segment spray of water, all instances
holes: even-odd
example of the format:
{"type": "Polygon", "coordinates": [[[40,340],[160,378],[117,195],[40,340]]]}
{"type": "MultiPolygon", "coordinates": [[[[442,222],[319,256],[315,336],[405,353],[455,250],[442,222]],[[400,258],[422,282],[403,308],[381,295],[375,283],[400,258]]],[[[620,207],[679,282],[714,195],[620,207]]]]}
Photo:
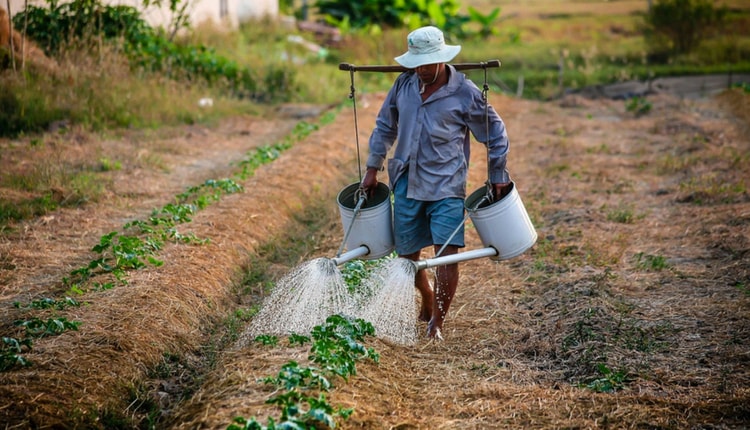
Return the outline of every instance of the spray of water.
{"type": "Polygon", "coordinates": [[[261,334],[288,335],[292,333],[308,335],[315,326],[323,324],[328,316],[335,314],[344,314],[355,306],[349,303],[353,300],[339,271],[331,259],[318,258],[299,265],[278,281],[270,296],[266,299],[258,314],[254,318],[243,338],[251,339],[261,334]]]}
{"type": "Polygon", "coordinates": [[[263,334],[288,335],[292,333],[309,334],[315,326],[323,324],[328,316],[337,314],[353,318],[360,318],[373,324],[376,336],[399,344],[411,345],[417,342],[416,316],[417,312],[414,283],[416,268],[412,262],[403,258],[388,259],[373,268],[355,291],[350,292],[339,269],[331,259],[319,258],[300,264],[280,280],[255,317],[247,330],[241,337],[239,344],[246,345],[257,336],[263,334]]]}
{"type": "Polygon", "coordinates": [[[384,264],[375,268],[363,282],[364,290],[370,293],[361,301],[359,314],[361,318],[373,324],[377,336],[400,344],[411,345],[417,342],[417,328],[416,324],[417,304],[415,295],[414,280],[416,268],[411,261],[402,258],[390,259],[384,264]]]}

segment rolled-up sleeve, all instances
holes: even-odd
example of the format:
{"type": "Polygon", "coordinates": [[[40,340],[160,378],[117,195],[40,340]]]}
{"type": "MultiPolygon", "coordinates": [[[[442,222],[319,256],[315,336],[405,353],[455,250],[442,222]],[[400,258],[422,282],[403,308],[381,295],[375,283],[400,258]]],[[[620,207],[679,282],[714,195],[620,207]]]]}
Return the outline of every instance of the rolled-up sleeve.
{"type": "Polygon", "coordinates": [[[472,133],[477,140],[486,145],[489,152],[489,161],[490,183],[506,183],[510,181],[510,176],[507,170],[507,155],[509,151],[509,141],[507,131],[504,122],[492,106],[485,110],[485,102],[481,96],[477,97],[474,91],[474,97],[471,98],[471,104],[468,109],[469,115],[467,122],[472,133]]]}
{"type": "Polygon", "coordinates": [[[394,85],[389,92],[384,101],[376,119],[374,129],[369,140],[369,153],[366,165],[367,168],[375,168],[378,170],[382,170],[384,164],[389,150],[396,140],[398,133],[398,127],[399,115],[396,103],[396,94],[398,85],[394,85]]]}

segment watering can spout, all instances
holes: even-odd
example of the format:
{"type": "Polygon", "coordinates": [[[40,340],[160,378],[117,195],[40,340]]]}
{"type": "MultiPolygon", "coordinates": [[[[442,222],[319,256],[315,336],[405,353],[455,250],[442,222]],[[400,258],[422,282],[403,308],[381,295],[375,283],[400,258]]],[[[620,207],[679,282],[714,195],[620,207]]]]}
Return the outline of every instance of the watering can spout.
{"type": "Polygon", "coordinates": [[[341,254],[334,258],[332,260],[336,266],[341,265],[347,262],[364,256],[370,253],[369,248],[365,245],[361,245],[361,246],[341,254]]]}
{"type": "Polygon", "coordinates": [[[492,246],[488,247],[464,252],[449,255],[432,258],[413,262],[417,270],[421,270],[438,266],[452,264],[466,261],[480,258],[498,256],[498,251],[492,246]]]}

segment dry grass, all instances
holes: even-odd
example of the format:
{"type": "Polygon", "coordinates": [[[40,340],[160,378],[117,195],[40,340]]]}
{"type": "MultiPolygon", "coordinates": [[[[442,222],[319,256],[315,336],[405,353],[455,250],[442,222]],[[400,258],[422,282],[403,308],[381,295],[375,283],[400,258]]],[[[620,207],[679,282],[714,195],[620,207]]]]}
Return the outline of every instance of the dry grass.
{"type": "MultiPolygon", "coordinates": [[[[750,254],[750,198],[746,189],[715,187],[711,181],[691,182],[693,178],[716,178],[717,183],[739,184],[750,176],[746,155],[750,152],[746,121],[726,106],[746,106],[748,96],[731,94],[715,100],[684,100],[657,95],[650,114],[635,118],[621,102],[575,98],[545,104],[492,95],[492,101],[507,122],[512,141],[509,167],[540,235],[536,247],[512,261],[476,260],[462,264],[459,292],[446,322],[445,342],[422,341],[409,348],[374,339],[369,342],[382,355],[380,364],[360,362],[357,375],[347,382],[337,381],[330,403],[356,409],[342,429],[629,428],[744,428],[750,418],[749,316],[750,254]],[[602,366],[624,377],[609,376],[618,390],[608,393],[585,387],[606,378],[602,366]],[[614,210],[633,212],[630,222],[619,222],[608,215],[614,210]]],[[[254,304],[249,297],[237,297],[240,270],[270,238],[282,243],[307,206],[330,202],[325,228],[315,233],[318,248],[300,257],[332,256],[340,242],[334,194],[356,175],[352,114],[344,111],[334,123],[319,130],[246,182],[244,194],[230,196],[199,213],[186,229],[212,241],[208,246],[169,246],[161,256],[166,265],[128,274],[129,285],[81,297],[88,305],[62,313],[83,323],[79,331],[38,341],[29,357],[35,366],[0,374],[0,419],[10,427],[100,427],[146,425],[150,413],[158,428],[225,428],[235,415],[263,418],[275,412],[263,403],[272,391],[257,379],[274,374],[288,359],[304,360],[305,349],[251,345],[221,349],[216,337],[232,337],[223,322],[234,310],[254,304]]],[[[143,152],[159,146],[173,148],[160,154],[168,171],[151,171],[148,165],[126,162],[121,172],[110,173],[118,191],[111,199],[16,226],[0,238],[0,277],[4,283],[0,327],[12,334],[12,321],[26,316],[10,304],[59,293],[61,276],[87,261],[89,249],[101,235],[169,200],[184,187],[227,172],[243,151],[271,137],[274,125],[243,118],[214,129],[192,128],[168,139],[137,145],[143,152]]],[[[382,96],[366,95],[359,105],[360,141],[365,142],[382,96]]],[[[483,148],[475,144],[469,187],[484,182],[483,148]]],[[[86,140],[80,145],[108,154],[128,141],[99,142],[86,140]]],[[[469,227],[468,250],[481,245],[469,227]]],[[[294,263],[273,269],[281,274],[294,263]]]]}

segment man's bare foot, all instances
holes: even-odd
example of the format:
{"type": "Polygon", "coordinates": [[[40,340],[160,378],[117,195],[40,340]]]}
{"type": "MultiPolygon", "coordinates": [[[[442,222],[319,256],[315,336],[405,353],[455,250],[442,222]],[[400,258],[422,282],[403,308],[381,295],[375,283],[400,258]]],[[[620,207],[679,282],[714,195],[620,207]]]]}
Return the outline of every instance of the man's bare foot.
{"type": "Polygon", "coordinates": [[[431,284],[428,292],[422,292],[422,298],[421,307],[418,319],[423,322],[429,322],[432,317],[432,311],[434,298],[434,294],[431,284]]]}
{"type": "Polygon", "coordinates": [[[432,296],[425,298],[423,294],[421,307],[419,315],[419,320],[425,322],[430,322],[432,316],[433,300],[432,296]]]}
{"type": "Polygon", "coordinates": [[[433,339],[437,341],[442,341],[443,339],[441,330],[442,329],[432,322],[431,322],[428,324],[427,331],[427,337],[431,339],[433,339]]]}

